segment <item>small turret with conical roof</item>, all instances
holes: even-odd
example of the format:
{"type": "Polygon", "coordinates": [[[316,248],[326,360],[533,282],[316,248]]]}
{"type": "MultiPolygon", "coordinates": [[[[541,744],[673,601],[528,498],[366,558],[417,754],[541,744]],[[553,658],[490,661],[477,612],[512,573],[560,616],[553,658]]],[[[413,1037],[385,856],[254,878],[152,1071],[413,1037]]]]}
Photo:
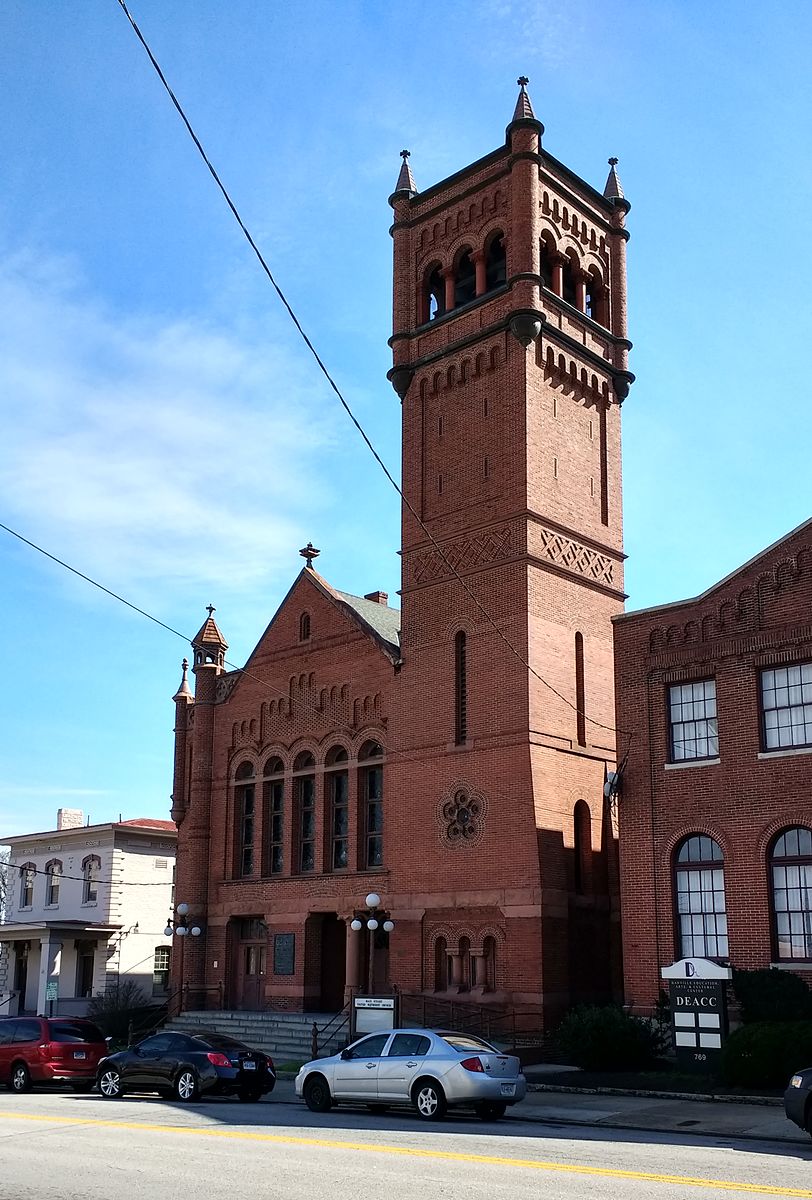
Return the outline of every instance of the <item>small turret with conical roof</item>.
{"type": "Polygon", "coordinates": [[[540,140],[544,132],[544,126],[536,117],[530,97],[526,89],[529,82],[528,76],[520,76],[517,80],[520,90],[516,103],[512,120],[506,131],[506,141],[510,144],[512,131],[517,128],[531,128],[537,132],[540,140]]]}
{"type": "Polygon", "coordinates": [[[225,666],[225,655],[228,645],[213,618],[214,606],[207,606],[208,617],[191,643],[194,651],[194,662],[193,671],[197,674],[199,668],[205,666],[214,666],[218,672],[223,670],[225,666]]]}
{"type": "Polygon", "coordinates": [[[604,197],[628,211],[631,207],[625,196],[617,170],[618,157],[610,157],[608,161],[610,169],[603,192],[604,197]]]}
{"type": "Polygon", "coordinates": [[[411,197],[417,194],[418,190],[413,175],[409,162],[410,152],[407,148],[399,152],[402,159],[402,164],[399,173],[393,197],[397,197],[401,194],[405,194],[411,197]]]}
{"type": "Polygon", "coordinates": [[[185,657],[182,661],[182,678],[177,691],[172,698],[174,702],[183,701],[190,701],[194,699],[188,682],[188,674],[189,662],[185,657]]]}

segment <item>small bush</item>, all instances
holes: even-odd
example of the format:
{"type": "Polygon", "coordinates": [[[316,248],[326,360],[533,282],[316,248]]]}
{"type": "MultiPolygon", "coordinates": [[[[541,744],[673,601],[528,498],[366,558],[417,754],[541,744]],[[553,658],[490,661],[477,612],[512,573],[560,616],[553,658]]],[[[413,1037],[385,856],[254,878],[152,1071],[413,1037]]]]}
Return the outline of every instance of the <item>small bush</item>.
{"type": "Polygon", "coordinates": [[[733,970],[733,987],[736,998],[740,1006],[742,1023],[747,1024],[758,1022],[783,1022],[800,1021],[812,1017],[812,993],[802,978],[792,973],[772,968],[757,970],[733,970]]]}
{"type": "Polygon", "coordinates": [[[161,1006],[148,1003],[140,986],[132,980],[123,980],[111,986],[103,993],[93,996],[88,1007],[88,1017],[96,1023],[105,1035],[111,1037],[118,1043],[128,1043],[130,1031],[136,1037],[153,1027],[161,1011],[161,1006]]]}
{"type": "Polygon", "coordinates": [[[639,1070],[649,1066],[656,1060],[660,1047],[658,1032],[646,1021],[629,1015],[617,1006],[585,1006],[575,1007],[567,1014],[557,1032],[557,1041],[568,1062],[583,1069],[595,1071],[627,1070],[639,1070]]]}
{"type": "Polygon", "coordinates": [[[722,1077],[727,1086],[752,1088],[784,1088],[793,1073],[812,1064],[812,1021],[773,1022],[765,1021],[742,1026],[731,1034],[723,1048],[721,1065],[722,1077]]]}

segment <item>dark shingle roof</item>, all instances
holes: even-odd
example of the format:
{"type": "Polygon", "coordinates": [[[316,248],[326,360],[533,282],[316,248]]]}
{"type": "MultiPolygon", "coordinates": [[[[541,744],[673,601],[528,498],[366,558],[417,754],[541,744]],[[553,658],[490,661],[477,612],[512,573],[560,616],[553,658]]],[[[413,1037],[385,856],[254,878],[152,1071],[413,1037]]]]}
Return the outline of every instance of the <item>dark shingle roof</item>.
{"type": "Polygon", "coordinates": [[[335,590],[334,594],[357,614],[365,624],[369,626],[376,635],[389,646],[394,655],[400,657],[400,610],[357,596],[335,590]]]}

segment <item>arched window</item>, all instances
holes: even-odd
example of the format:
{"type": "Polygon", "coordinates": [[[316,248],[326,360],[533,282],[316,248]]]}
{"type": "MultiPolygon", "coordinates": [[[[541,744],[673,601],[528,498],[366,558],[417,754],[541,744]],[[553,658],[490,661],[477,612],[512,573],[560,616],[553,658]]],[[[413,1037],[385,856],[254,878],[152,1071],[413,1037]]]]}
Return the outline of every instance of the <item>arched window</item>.
{"type": "Polygon", "coordinates": [[[585,313],[604,327],[608,327],[608,306],[606,289],[597,272],[593,269],[588,274],[585,286],[585,313]]]}
{"type": "Polygon", "coordinates": [[[496,939],[492,936],[486,936],[483,941],[483,950],[485,982],[485,990],[492,992],[496,990],[496,939]]]}
{"type": "Polygon", "coordinates": [[[466,635],[464,631],[460,631],[455,635],[454,644],[455,695],[455,744],[464,744],[467,740],[467,646],[466,635]]]}
{"type": "Polygon", "coordinates": [[[485,265],[486,283],[486,290],[491,291],[504,285],[506,281],[506,255],[502,231],[498,231],[491,236],[486,249],[486,261],[485,265]]]}
{"type": "Polygon", "coordinates": [[[591,814],[588,804],[581,798],[575,805],[573,816],[574,850],[574,877],[575,893],[580,894],[585,894],[591,891],[592,862],[591,814]]]}
{"type": "Polygon", "coordinates": [[[445,283],[439,263],[430,267],[426,274],[421,303],[422,308],[420,323],[424,323],[435,319],[445,314],[445,283]]]}
{"type": "Polygon", "coordinates": [[[63,871],[63,865],[61,861],[54,859],[46,863],[46,906],[55,906],[59,905],[60,884],[63,871]]]}
{"type": "Polygon", "coordinates": [[[434,948],[434,992],[446,992],[448,988],[449,973],[448,966],[448,949],[446,937],[439,936],[435,941],[434,948]]]}
{"type": "Polygon", "coordinates": [[[553,256],[555,249],[551,238],[549,234],[545,234],[540,240],[539,247],[539,272],[544,286],[551,289],[553,285],[553,269],[554,261],[553,256]]]}
{"type": "Polygon", "coordinates": [[[456,265],[455,276],[454,299],[455,307],[459,307],[468,303],[476,297],[476,275],[475,266],[469,250],[465,250],[460,256],[456,265]]]}
{"type": "Polygon", "coordinates": [[[296,809],[296,832],[297,842],[296,865],[299,872],[312,872],[315,868],[316,832],[315,764],[313,755],[306,751],[299,754],[294,763],[294,801],[296,809]]]}
{"type": "Polygon", "coordinates": [[[675,855],[675,877],[678,925],[679,957],[728,958],[728,945],[723,858],[722,851],[718,843],[706,835],[690,835],[678,845],[675,855]]]}
{"type": "Polygon", "coordinates": [[[97,903],[98,895],[98,886],[101,868],[101,859],[96,855],[90,855],[84,859],[82,864],[83,882],[83,904],[97,903]]]}
{"type": "Polygon", "coordinates": [[[310,614],[307,612],[303,612],[300,617],[299,628],[299,641],[306,641],[310,639],[311,633],[311,623],[310,614]]]}
{"type": "Polygon", "coordinates": [[[585,686],[584,661],[584,643],[583,636],[580,632],[576,632],[574,641],[575,655],[576,715],[577,743],[581,746],[586,746],[585,686]]]}
{"type": "Polygon", "coordinates": [[[264,806],[264,824],[267,856],[265,874],[281,874],[284,868],[283,851],[284,825],[284,765],[280,757],[273,757],[266,762],[264,770],[263,800],[264,806]]]}
{"type": "Polygon", "coordinates": [[[360,771],[360,797],[363,808],[362,817],[362,826],[364,830],[364,866],[369,869],[383,866],[383,768],[382,764],[383,748],[378,742],[370,741],[363,746],[359,755],[360,771]]]}
{"type": "Polygon", "coordinates": [[[21,886],[20,895],[20,908],[29,908],[33,906],[34,883],[36,873],[36,869],[34,863],[26,863],[20,867],[21,886]]]}
{"type": "Polygon", "coordinates": [[[460,991],[470,991],[471,985],[471,960],[470,939],[466,936],[459,938],[459,985],[460,991]]]}
{"type": "Polygon", "coordinates": [[[330,866],[332,870],[343,870],[349,866],[349,776],[347,767],[348,757],[347,750],[342,746],[335,746],[328,753],[325,760],[325,778],[327,793],[327,801],[330,823],[330,866]]]}
{"type": "Polygon", "coordinates": [[[562,269],[562,298],[569,303],[573,305],[577,305],[577,297],[576,274],[577,267],[574,258],[571,254],[567,254],[564,258],[562,269]]]}
{"type": "Polygon", "coordinates": [[[774,922],[778,958],[783,961],[812,960],[812,831],[804,827],[791,827],[780,834],[774,843],[770,857],[774,922]]]}
{"type": "Polygon", "coordinates": [[[253,764],[247,761],[240,764],[235,773],[235,800],[234,809],[235,831],[235,875],[243,877],[254,875],[254,850],[256,803],[256,794],[253,764]]]}

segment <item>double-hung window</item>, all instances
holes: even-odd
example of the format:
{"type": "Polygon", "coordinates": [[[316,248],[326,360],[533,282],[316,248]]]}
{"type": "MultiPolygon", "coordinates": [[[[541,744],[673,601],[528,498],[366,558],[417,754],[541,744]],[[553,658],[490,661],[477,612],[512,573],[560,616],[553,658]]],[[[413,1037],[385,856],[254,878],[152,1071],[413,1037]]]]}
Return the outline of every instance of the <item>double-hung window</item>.
{"type": "Polygon", "coordinates": [[[761,696],[763,720],[763,744],[766,751],[812,746],[812,663],[766,669],[761,672],[761,696]]]}
{"type": "Polygon", "coordinates": [[[669,738],[670,762],[678,762],[716,758],[719,752],[716,699],[716,684],[714,678],[669,686],[668,692],[669,738]]]}

